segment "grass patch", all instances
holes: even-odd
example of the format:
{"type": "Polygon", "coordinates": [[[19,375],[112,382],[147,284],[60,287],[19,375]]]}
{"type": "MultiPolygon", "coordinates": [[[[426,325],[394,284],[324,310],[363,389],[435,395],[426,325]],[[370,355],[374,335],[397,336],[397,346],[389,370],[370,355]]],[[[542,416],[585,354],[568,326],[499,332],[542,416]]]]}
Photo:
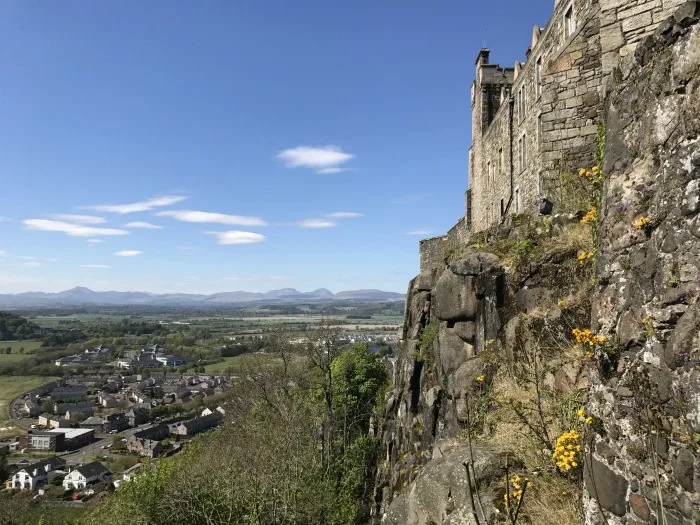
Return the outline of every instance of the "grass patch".
{"type": "Polygon", "coordinates": [[[15,398],[31,390],[36,387],[54,380],[54,378],[33,376],[11,376],[0,379],[0,437],[14,435],[20,432],[18,428],[12,426],[8,407],[10,402],[15,398]]]}
{"type": "Polygon", "coordinates": [[[11,354],[19,354],[19,349],[24,347],[24,354],[36,352],[42,345],[42,341],[30,340],[26,340],[24,341],[0,341],[0,350],[3,350],[7,348],[11,348],[11,354]]]}
{"type": "Polygon", "coordinates": [[[278,363],[279,359],[273,356],[264,354],[244,354],[239,356],[229,357],[225,357],[222,362],[217,363],[205,366],[205,373],[223,372],[230,367],[235,368],[249,368],[266,367],[278,363]]]}

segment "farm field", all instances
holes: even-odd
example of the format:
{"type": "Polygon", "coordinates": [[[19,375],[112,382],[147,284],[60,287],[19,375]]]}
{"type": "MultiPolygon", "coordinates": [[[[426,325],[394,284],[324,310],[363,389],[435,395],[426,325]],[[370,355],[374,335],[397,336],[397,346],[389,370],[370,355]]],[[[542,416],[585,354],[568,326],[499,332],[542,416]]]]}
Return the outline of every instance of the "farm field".
{"type": "Polygon", "coordinates": [[[5,376],[0,379],[0,437],[15,434],[17,429],[12,425],[8,408],[9,403],[16,397],[54,379],[50,377],[26,376],[5,376]]]}
{"type": "Polygon", "coordinates": [[[19,353],[19,348],[23,347],[25,351],[25,354],[29,352],[34,351],[40,348],[42,344],[42,341],[36,341],[26,340],[24,341],[0,341],[0,349],[4,349],[8,347],[12,348],[12,353],[14,354],[19,353]]]}
{"type": "Polygon", "coordinates": [[[239,367],[243,368],[248,367],[254,367],[267,366],[278,361],[278,359],[269,355],[253,354],[243,354],[243,355],[232,357],[225,357],[223,362],[213,364],[205,367],[205,371],[208,373],[221,372],[225,370],[229,367],[239,367]]]}

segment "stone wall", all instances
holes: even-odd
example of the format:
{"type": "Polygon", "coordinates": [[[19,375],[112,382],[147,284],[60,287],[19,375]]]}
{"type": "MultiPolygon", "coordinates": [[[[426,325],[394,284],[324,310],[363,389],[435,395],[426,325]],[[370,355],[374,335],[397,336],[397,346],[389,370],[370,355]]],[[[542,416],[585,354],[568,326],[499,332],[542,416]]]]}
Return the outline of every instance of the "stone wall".
{"type": "Polygon", "coordinates": [[[677,7],[686,0],[599,0],[601,11],[601,26],[600,33],[602,52],[602,73],[609,81],[613,71],[620,66],[628,72],[634,61],[634,53],[637,43],[653,33],[661,22],[671,16],[677,7]]]}
{"type": "Polygon", "coordinates": [[[582,166],[590,166],[594,162],[598,120],[602,109],[599,26],[599,9],[595,0],[576,0],[570,3],[558,3],[547,27],[542,30],[536,27],[533,32],[533,40],[526,64],[515,63],[512,86],[503,92],[514,98],[512,106],[505,100],[491,122],[484,122],[484,107],[491,95],[490,86],[484,83],[494,81],[493,70],[500,71],[499,66],[478,62],[473,111],[473,137],[470,185],[472,192],[472,220],[474,229],[483,230],[500,221],[503,213],[536,213],[541,197],[549,196],[547,181],[556,179],[561,171],[573,171],[582,166]],[[572,6],[576,25],[572,34],[566,35],[564,15],[572,6]],[[521,162],[521,140],[525,149],[525,163],[521,162]],[[484,76],[484,68],[489,68],[489,74],[484,76]],[[524,112],[522,108],[521,97],[524,97],[524,112]],[[511,169],[514,182],[511,189],[511,169]]]}
{"type": "MultiPolygon", "coordinates": [[[[596,356],[589,398],[589,412],[597,419],[585,468],[585,525],[604,523],[609,525],[659,523],[690,525],[700,523],[700,22],[700,2],[685,3],[671,20],[661,23],[655,34],[636,47],[634,65],[609,98],[607,113],[606,179],[598,255],[598,284],[592,311],[592,328],[612,341],[607,351],[596,356]]],[[[646,10],[637,15],[654,18],[658,11],[646,10]]],[[[641,8],[653,2],[638,2],[641,8]]]]}

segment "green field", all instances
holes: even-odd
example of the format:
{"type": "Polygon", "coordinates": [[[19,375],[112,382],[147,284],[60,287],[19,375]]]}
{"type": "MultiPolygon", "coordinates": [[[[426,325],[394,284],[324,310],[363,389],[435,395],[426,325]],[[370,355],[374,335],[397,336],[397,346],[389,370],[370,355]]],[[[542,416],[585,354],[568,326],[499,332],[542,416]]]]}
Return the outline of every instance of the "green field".
{"type": "Polygon", "coordinates": [[[41,347],[42,343],[41,341],[0,341],[0,365],[14,363],[25,359],[36,352],[41,347]],[[3,351],[8,347],[12,348],[11,354],[5,354],[3,351]],[[23,353],[18,352],[20,348],[24,349],[23,353]]]}
{"type": "Polygon", "coordinates": [[[15,434],[17,429],[12,426],[8,409],[9,403],[15,398],[31,390],[36,387],[53,380],[55,378],[47,377],[25,376],[3,376],[0,380],[0,436],[5,436],[15,434]]]}
{"type": "Polygon", "coordinates": [[[240,367],[240,368],[244,369],[248,367],[255,368],[262,366],[267,366],[278,361],[278,359],[269,355],[251,354],[243,354],[243,355],[232,357],[225,357],[223,362],[213,364],[205,367],[206,373],[221,372],[225,370],[230,366],[236,368],[240,367]]]}

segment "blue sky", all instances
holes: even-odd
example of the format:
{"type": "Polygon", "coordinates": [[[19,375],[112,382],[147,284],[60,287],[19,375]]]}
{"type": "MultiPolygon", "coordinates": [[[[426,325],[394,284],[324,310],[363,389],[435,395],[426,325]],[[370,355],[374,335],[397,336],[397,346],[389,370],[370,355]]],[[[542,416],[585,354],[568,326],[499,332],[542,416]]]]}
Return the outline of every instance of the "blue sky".
{"type": "Polygon", "coordinates": [[[57,291],[79,285],[98,290],[143,290],[158,292],[264,291],[281,287],[345,289],[372,288],[403,292],[418,269],[418,239],[446,232],[462,214],[470,136],[469,93],[477,52],[486,41],[493,60],[509,66],[524,56],[534,24],[545,25],[554,0],[480,2],[458,1],[249,1],[49,2],[10,0],[0,5],[0,292],[57,291]]]}

